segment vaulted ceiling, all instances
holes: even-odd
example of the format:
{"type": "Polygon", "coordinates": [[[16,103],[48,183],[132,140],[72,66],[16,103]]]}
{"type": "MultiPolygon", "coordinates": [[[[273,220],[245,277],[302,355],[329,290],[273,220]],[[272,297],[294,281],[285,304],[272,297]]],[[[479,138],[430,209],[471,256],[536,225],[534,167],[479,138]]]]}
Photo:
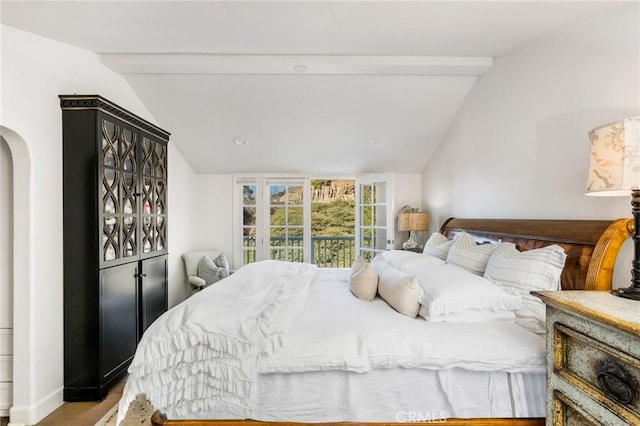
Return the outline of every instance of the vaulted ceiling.
{"type": "Polygon", "coordinates": [[[624,2],[600,1],[407,1],[85,1],[1,1],[1,23],[97,53],[106,66],[123,75],[161,126],[172,133],[172,141],[197,173],[296,172],[323,174],[378,172],[419,172],[424,168],[478,77],[491,67],[496,58],[540,38],[621,6],[624,2]]]}

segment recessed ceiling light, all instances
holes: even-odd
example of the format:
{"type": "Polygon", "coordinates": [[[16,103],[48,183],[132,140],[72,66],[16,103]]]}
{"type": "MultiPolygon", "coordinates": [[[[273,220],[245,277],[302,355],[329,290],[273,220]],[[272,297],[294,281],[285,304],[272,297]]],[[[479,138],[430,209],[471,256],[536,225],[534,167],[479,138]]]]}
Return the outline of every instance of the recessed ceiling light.
{"type": "Polygon", "coordinates": [[[307,70],[308,69],[307,66],[303,65],[297,65],[293,67],[293,71],[297,73],[305,73],[307,70]]]}
{"type": "Polygon", "coordinates": [[[238,146],[243,146],[247,145],[247,140],[242,138],[236,137],[235,136],[232,140],[234,144],[235,144],[238,146]]]}

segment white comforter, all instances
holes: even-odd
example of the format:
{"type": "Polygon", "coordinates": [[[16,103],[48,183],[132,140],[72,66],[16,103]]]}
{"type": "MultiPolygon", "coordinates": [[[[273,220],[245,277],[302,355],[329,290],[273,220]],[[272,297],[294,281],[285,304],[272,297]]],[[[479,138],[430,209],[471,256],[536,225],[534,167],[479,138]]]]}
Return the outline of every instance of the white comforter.
{"type": "Polygon", "coordinates": [[[279,350],[268,357],[261,357],[259,361],[259,373],[297,372],[327,370],[342,370],[358,372],[365,372],[377,369],[400,367],[436,370],[458,368],[474,371],[495,371],[513,373],[540,373],[545,371],[545,339],[528,331],[512,321],[470,322],[429,322],[419,318],[410,318],[393,310],[380,297],[370,302],[359,300],[350,293],[346,277],[341,281],[313,282],[306,309],[290,329],[284,344],[279,350]]]}
{"type": "Polygon", "coordinates": [[[144,393],[154,406],[171,417],[182,417],[189,413],[216,412],[224,418],[255,418],[255,382],[258,374],[335,370],[362,372],[378,369],[399,367],[431,369],[449,369],[458,367],[473,371],[493,371],[523,373],[542,373],[545,367],[544,339],[509,321],[470,323],[437,323],[407,317],[396,312],[380,299],[369,302],[359,300],[350,293],[347,280],[349,270],[322,270],[316,275],[315,266],[268,261],[250,265],[190,298],[161,317],[148,329],[138,347],[120,405],[119,415],[123,417],[129,403],[138,393],[144,393]]]}
{"type": "Polygon", "coordinates": [[[155,408],[178,415],[201,410],[213,410],[217,408],[238,418],[250,418],[254,404],[258,357],[270,354],[281,346],[284,335],[294,319],[300,315],[306,303],[309,287],[318,269],[314,265],[273,261],[265,261],[252,264],[186,300],[157,319],[144,334],[129,370],[129,375],[118,410],[118,423],[122,420],[129,404],[138,393],[144,393],[155,408]]]}

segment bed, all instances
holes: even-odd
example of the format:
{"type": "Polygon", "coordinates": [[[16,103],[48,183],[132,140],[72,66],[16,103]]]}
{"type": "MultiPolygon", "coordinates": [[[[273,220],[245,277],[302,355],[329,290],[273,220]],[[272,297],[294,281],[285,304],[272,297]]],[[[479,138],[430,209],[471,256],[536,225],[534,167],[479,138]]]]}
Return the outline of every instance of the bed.
{"type": "MultiPolygon", "coordinates": [[[[179,310],[172,309],[156,327],[161,337],[150,343],[143,338],[134,359],[120,408],[123,413],[132,397],[154,387],[162,388],[151,401],[158,409],[151,420],[157,426],[227,424],[242,425],[266,421],[290,423],[442,423],[452,425],[544,425],[544,338],[510,321],[460,323],[425,321],[399,314],[379,298],[360,304],[345,285],[346,270],[328,270],[316,275],[305,265],[285,265],[285,274],[301,273],[309,282],[306,291],[291,293],[286,279],[272,280],[285,283],[276,289],[257,287],[252,292],[266,291],[276,300],[300,300],[284,312],[259,311],[257,315],[268,315],[273,326],[257,337],[254,329],[243,329],[230,340],[210,342],[206,345],[224,353],[244,350],[244,344],[252,339],[260,341],[260,353],[252,353],[248,367],[241,361],[252,380],[237,375],[237,359],[226,360],[215,369],[201,360],[203,348],[201,333],[190,330],[178,338],[166,330],[172,327],[182,330],[185,315],[229,318],[235,310],[253,312],[252,300],[231,302],[212,313],[205,293],[179,310]],[[372,329],[389,331],[382,337],[396,349],[393,358],[379,350],[380,335],[371,341],[356,322],[362,311],[372,329]],[[216,376],[207,386],[217,388],[212,399],[208,390],[189,382],[194,375],[216,376]],[[247,407],[233,398],[251,385],[252,405],[247,407]],[[324,309],[335,306],[344,299],[348,305],[333,311],[332,318],[319,320],[324,309]],[[513,354],[496,361],[496,353],[503,344],[511,344],[513,354]],[[155,368],[169,373],[154,373],[154,367],[141,361],[145,353],[154,360],[155,368]],[[370,348],[365,360],[351,356],[363,347],[370,348]],[[442,344],[443,336],[462,336],[450,344],[442,344]],[[429,347],[429,364],[413,353],[426,352],[429,347]],[[176,345],[188,349],[176,354],[166,346],[176,345]],[[171,403],[182,399],[190,402],[179,406],[171,403]],[[461,350],[466,343],[471,349],[461,350]],[[207,399],[200,398],[207,391],[207,399]]],[[[627,219],[611,221],[572,220],[511,220],[450,218],[441,226],[440,234],[450,240],[471,236],[478,246],[509,242],[521,252],[559,245],[566,256],[560,280],[563,290],[609,290],[618,250],[631,233],[631,221],[627,219]]],[[[259,266],[255,271],[239,271],[230,277],[238,283],[251,281],[251,274],[268,277],[272,272],[259,266]]],[[[221,333],[239,326],[223,321],[221,333]]],[[[423,264],[412,264],[414,274],[420,275],[423,264]]],[[[220,286],[216,298],[224,297],[225,286],[220,286]]]]}

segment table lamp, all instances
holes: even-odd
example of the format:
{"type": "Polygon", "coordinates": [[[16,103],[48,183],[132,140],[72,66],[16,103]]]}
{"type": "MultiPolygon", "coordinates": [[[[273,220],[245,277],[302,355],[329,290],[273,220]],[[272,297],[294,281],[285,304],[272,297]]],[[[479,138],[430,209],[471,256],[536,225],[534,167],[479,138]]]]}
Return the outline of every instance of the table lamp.
{"type": "Polygon", "coordinates": [[[613,291],[615,295],[629,299],[640,300],[640,116],[597,127],[589,132],[589,136],[591,143],[591,155],[589,172],[587,182],[586,194],[598,196],[631,196],[631,208],[634,229],[632,236],[634,247],[634,257],[632,263],[632,271],[631,286],[613,291]]]}
{"type": "Polygon", "coordinates": [[[409,212],[400,212],[398,218],[398,231],[409,231],[409,239],[403,243],[403,250],[418,250],[423,248],[423,245],[416,235],[416,231],[424,231],[428,230],[428,216],[426,212],[411,211],[409,212]]]}

